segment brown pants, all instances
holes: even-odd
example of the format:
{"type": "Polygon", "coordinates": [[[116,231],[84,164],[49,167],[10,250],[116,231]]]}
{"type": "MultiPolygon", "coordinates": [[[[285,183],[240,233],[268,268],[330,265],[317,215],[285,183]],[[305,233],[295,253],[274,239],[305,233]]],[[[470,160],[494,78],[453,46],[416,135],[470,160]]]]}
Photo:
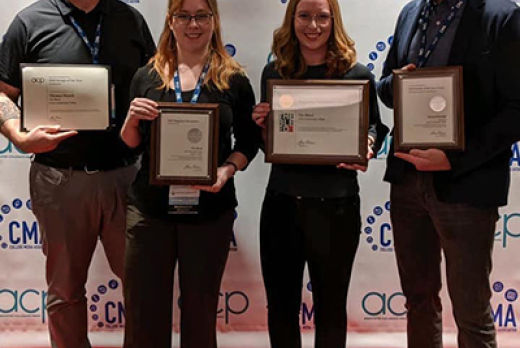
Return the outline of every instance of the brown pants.
{"type": "Polygon", "coordinates": [[[135,178],[136,166],[130,166],[110,171],[101,171],[93,174],[69,169],[58,169],[33,162],[30,172],[30,189],[33,211],[38,221],[43,245],[43,251],[46,256],[46,277],[49,289],[47,303],[50,335],[53,348],[86,348],[90,346],[87,336],[87,305],[85,285],[93,253],[100,238],[112,270],[120,279],[123,274],[123,269],[125,246],[126,211],[127,190],[135,178]]]}
{"type": "Polygon", "coordinates": [[[489,278],[492,267],[492,252],[494,240],[495,224],[498,218],[498,209],[473,207],[466,204],[445,203],[438,200],[433,185],[432,174],[412,171],[405,174],[405,183],[391,186],[391,211],[396,255],[402,287],[406,300],[408,324],[408,348],[442,348],[442,308],[439,293],[441,289],[441,251],[443,251],[446,263],[447,286],[452,304],[454,317],[458,328],[458,348],[496,348],[495,330],[490,305],[491,292],[489,278]]]}

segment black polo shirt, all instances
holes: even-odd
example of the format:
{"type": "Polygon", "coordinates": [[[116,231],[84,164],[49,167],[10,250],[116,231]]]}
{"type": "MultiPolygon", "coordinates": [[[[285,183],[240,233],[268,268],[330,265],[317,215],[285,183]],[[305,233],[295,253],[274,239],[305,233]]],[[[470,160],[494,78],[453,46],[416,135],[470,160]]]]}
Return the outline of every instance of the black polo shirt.
{"type": "Polygon", "coordinates": [[[88,13],[83,12],[65,0],[40,0],[20,12],[12,22],[0,47],[0,80],[17,88],[21,88],[19,63],[92,64],[91,52],[72,24],[70,17],[72,15],[86,33],[90,41],[94,41],[96,28],[102,16],[99,63],[111,66],[112,72],[112,81],[115,86],[116,116],[116,128],[107,132],[83,132],[61,143],[54,151],[35,156],[38,162],[57,167],[73,167],[80,170],[86,166],[90,169],[112,169],[133,162],[133,155],[119,139],[119,133],[129,107],[129,89],[132,78],[137,69],[146,64],[155,52],[155,45],[146,22],[140,13],[132,7],[117,0],[102,0],[94,10],[88,13]]]}

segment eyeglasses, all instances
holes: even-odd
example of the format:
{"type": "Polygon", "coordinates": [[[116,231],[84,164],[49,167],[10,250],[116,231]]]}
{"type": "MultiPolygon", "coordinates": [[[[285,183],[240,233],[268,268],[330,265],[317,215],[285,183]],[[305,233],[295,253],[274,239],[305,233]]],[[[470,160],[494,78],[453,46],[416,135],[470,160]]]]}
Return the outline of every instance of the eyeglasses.
{"type": "Polygon", "coordinates": [[[207,25],[210,21],[213,15],[212,13],[200,13],[193,15],[191,15],[186,13],[182,13],[180,14],[173,14],[173,16],[179,24],[184,25],[188,25],[192,20],[193,19],[200,25],[207,25]]]}
{"type": "Polygon", "coordinates": [[[322,13],[314,15],[309,15],[311,14],[304,12],[300,12],[302,13],[298,13],[295,17],[299,23],[300,24],[304,26],[308,26],[313,22],[311,21],[315,20],[317,25],[320,26],[326,26],[330,24],[331,20],[334,17],[331,15],[326,13],[322,13]]]}

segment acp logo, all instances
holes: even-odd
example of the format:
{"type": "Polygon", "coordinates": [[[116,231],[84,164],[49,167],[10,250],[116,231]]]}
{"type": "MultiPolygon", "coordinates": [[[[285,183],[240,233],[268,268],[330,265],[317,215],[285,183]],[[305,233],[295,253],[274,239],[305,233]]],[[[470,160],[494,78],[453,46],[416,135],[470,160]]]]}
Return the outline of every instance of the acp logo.
{"type": "Polygon", "coordinates": [[[514,304],[518,299],[518,292],[516,289],[510,288],[506,290],[504,283],[497,281],[492,286],[494,294],[498,299],[498,303],[495,303],[492,310],[493,319],[498,331],[507,332],[517,332],[517,327],[516,314],[514,304]]]}
{"type": "Polygon", "coordinates": [[[217,318],[225,321],[225,325],[229,325],[233,316],[239,316],[245,314],[248,310],[250,305],[250,301],[248,296],[245,292],[234,290],[236,291],[224,292],[220,292],[219,295],[220,299],[219,304],[217,311],[217,318]]]}
{"type": "Polygon", "coordinates": [[[0,159],[5,158],[30,158],[31,155],[25,153],[21,150],[16,147],[9,140],[4,137],[0,136],[0,159]]]}
{"type": "MultiPolygon", "coordinates": [[[[38,226],[38,225],[35,219],[25,220],[12,219],[11,214],[15,211],[21,211],[25,210],[30,212],[32,208],[30,199],[24,202],[19,198],[15,198],[11,204],[5,204],[0,207],[0,250],[17,250],[38,249],[42,249],[38,226]]],[[[31,212],[30,216],[33,216],[31,212]]]]}
{"type": "Polygon", "coordinates": [[[510,170],[513,172],[520,171],[520,152],[519,143],[515,143],[512,147],[512,156],[510,160],[510,170]]]}
{"type": "Polygon", "coordinates": [[[46,321],[46,311],[47,291],[31,288],[25,289],[18,289],[0,288],[0,318],[38,318],[43,325],[46,321]]]}
{"type": "Polygon", "coordinates": [[[367,293],[363,298],[361,304],[363,311],[365,314],[365,320],[405,320],[407,311],[405,305],[406,300],[404,295],[402,292],[386,293],[372,291],[367,293]]]}
{"type": "MultiPolygon", "coordinates": [[[[300,314],[301,320],[301,325],[302,329],[306,330],[310,330],[314,329],[315,324],[314,323],[314,318],[315,312],[314,305],[312,302],[308,302],[302,301],[300,314]]],[[[308,281],[306,288],[308,292],[312,293],[312,283],[308,281]]]]}
{"type": "Polygon", "coordinates": [[[373,207],[372,214],[367,217],[365,221],[365,226],[363,230],[366,237],[366,242],[370,245],[373,251],[386,252],[394,252],[393,241],[392,228],[389,215],[390,209],[390,201],[388,201],[382,206],[373,207]]]}
{"type": "MultiPolygon", "coordinates": [[[[248,296],[245,292],[236,290],[234,291],[219,292],[219,302],[216,315],[218,320],[224,320],[225,324],[229,325],[233,316],[239,316],[245,314],[248,310],[250,306],[250,300],[248,296]]],[[[179,296],[177,303],[178,307],[182,312],[182,296],[179,296]]]]}
{"type": "Polygon", "coordinates": [[[123,328],[125,323],[125,311],[123,302],[120,300],[114,301],[107,298],[110,294],[119,289],[120,285],[119,281],[114,279],[109,281],[107,285],[103,284],[99,285],[95,294],[93,294],[90,298],[91,303],[89,307],[92,321],[96,323],[95,325],[99,328],[108,329],[116,329],[123,328]]]}
{"type": "Polygon", "coordinates": [[[501,214],[497,223],[497,229],[495,233],[495,242],[501,244],[502,248],[506,248],[511,245],[512,240],[520,238],[520,213],[517,212],[513,213],[507,213],[501,214]]]}

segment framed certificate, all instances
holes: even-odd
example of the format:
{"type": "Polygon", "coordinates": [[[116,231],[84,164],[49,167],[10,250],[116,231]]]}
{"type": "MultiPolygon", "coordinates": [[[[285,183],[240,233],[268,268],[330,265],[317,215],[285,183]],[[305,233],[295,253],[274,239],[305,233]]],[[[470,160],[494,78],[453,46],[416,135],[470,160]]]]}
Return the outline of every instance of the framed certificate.
{"type": "Polygon", "coordinates": [[[393,88],[394,92],[394,151],[407,151],[411,149],[424,149],[435,148],[445,150],[464,150],[465,143],[464,130],[464,110],[462,66],[441,68],[425,68],[410,72],[402,70],[394,70],[393,88]]]}
{"type": "Polygon", "coordinates": [[[60,125],[62,130],[86,130],[93,131],[106,130],[111,127],[111,106],[112,102],[111,83],[111,71],[109,66],[95,65],[65,65],[43,64],[21,64],[22,91],[21,89],[22,102],[21,131],[29,131],[38,126],[60,125]]]}
{"type": "Polygon", "coordinates": [[[267,121],[266,162],[277,163],[325,165],[343,163],[366,163],[369,114],[369,80],[268,80],[268,97],[271,107],[271,112],[267,121]]]}
{"type": "Polygon", "coordinates": [[[160,116],[152,124],[151,153],[151,172],[150,183],[154,185],[213,185],[216,181],[218,158],[219,104],[163,103],[159,103],[160,116]]]}

